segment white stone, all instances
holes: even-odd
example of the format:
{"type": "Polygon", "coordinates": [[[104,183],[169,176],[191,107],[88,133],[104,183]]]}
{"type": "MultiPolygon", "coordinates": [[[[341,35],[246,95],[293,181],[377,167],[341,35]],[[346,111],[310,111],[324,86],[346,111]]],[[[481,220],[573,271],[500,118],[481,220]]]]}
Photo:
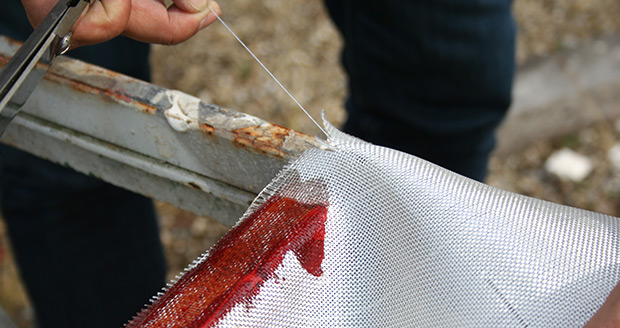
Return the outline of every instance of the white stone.
{"type": "Polygon", "coordinates": [[[549,173],[553,174],[563,180],[570,180],[576,182],[583,181],[591,172],[593,168],[593,165],[590,159],[568,148],[564,148],[553,153],[547,160],[545,164],[545,168],[549,173]]]}
{"type": "Polygon", "coordinates": [[[608,150],[607,155],[608,159],[611,163],[615,171],[620,171],[620,143],[616,143],[613,147],[608,150]]]}

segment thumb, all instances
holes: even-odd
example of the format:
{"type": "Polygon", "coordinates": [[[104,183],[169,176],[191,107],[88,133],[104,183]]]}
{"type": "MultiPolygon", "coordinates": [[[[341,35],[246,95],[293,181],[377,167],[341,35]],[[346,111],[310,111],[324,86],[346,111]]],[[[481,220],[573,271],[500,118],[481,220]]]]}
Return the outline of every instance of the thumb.
{"type": "Polygon", "coordinates": [[[131,6],[131,1],[121,0],[99,0],[91,3],[85,13],[74,26],[73,35],[72,48],[103,42],[114,38],[122,34],[126,27],[130,18],[131,6]]]}

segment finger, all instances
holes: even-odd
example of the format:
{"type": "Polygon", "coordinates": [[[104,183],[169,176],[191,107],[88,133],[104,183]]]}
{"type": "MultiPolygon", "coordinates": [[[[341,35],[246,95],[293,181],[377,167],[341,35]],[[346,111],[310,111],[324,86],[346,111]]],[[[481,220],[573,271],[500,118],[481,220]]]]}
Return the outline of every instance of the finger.
{"type": "Polygon", "coordinates": [[[165,44],[177,44],[188,39],[195,34],[201,29],[209,25],[217,19],[215,15],[221,14],[221,9],[215,1],[209,1],[208,7],[212,8],[214,12],[207,8],[198,12],[189,12],[183,9],[176,3],[167,9],[160,1],[144,0],[133,0],[131,14],[124,34],[134,39],[145,42],[165,44]]]}
{"type": "Polygon", "coordinates": [[[131,1],[125,0],[100,0],[92,3],[84,14],[75,25],[73,29],[72,48],[103,42],[116,37],[122,34],[126,28],[130,17],[131,5],[131,1]]]}
{"type": "Polygon", "coordinates": [[[220,5],[214,0],[209,0],[207,3],[207,10],[209,13],[201,22],[201,24],[199,28],[202,29],[210,25],[214,22],[216,21],[218,16],[221,16],[222,12],[220,5]]]}
{"type": "Polygon", "coordinates": [[[604,327],[620,327],[620,282],[611,292],[605,301],[599,309],[590,320],[583,328],[604,327]]]}
{"type": "Polygon", "coordinates": [[[49,0],[22,0],[22,3],[27,14],[27,16],[32,26],[36,28],[41,22],[44,18],[52,9],[56,5],[57,1],[49,0]]]}

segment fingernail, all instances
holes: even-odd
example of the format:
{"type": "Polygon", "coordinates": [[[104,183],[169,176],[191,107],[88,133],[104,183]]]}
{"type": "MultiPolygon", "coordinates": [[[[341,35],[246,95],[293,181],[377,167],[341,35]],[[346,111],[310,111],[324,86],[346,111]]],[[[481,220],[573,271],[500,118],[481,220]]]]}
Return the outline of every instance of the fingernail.
{"type": "Polygon", "coordinates": [[[200,29],[202,29],[206,27],[218,19],[217,18],[216,16],[221,15],[221,9],[218,4],[214,1],[208,1],[207,7],[209,8],[207,16],[204,17],[201,21],[200,25],[200,29]]]}
{"type": "Polygon", "coordinates": [[[206,10],[208,7],[208,0],[188,0],[189,5],[197,12],[200,12],[206,10]]]}
{"type": "Polygon", "coordinates": [[[218,3],[215,1],[208,0],[207,3],[207,8],[209,9],[210,13],[211,14],[218,15],[218,16],[222,14],[221,9],[218,3]]]}

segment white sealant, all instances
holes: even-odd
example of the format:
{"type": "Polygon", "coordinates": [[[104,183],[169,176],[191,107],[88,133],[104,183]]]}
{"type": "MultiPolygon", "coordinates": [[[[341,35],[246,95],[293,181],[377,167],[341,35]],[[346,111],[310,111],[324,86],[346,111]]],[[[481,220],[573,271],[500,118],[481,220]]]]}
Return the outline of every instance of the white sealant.
{"type": "Polygon", "coordinates": [[[192,129],[198,129],[199,125],[199,111],[200,99],[177,90],[166,90],[165,93],[168,97],[172,106],[165,111],[164,114],[170,126],[175,130],[179,132],[185,132],[192,129]]]}

